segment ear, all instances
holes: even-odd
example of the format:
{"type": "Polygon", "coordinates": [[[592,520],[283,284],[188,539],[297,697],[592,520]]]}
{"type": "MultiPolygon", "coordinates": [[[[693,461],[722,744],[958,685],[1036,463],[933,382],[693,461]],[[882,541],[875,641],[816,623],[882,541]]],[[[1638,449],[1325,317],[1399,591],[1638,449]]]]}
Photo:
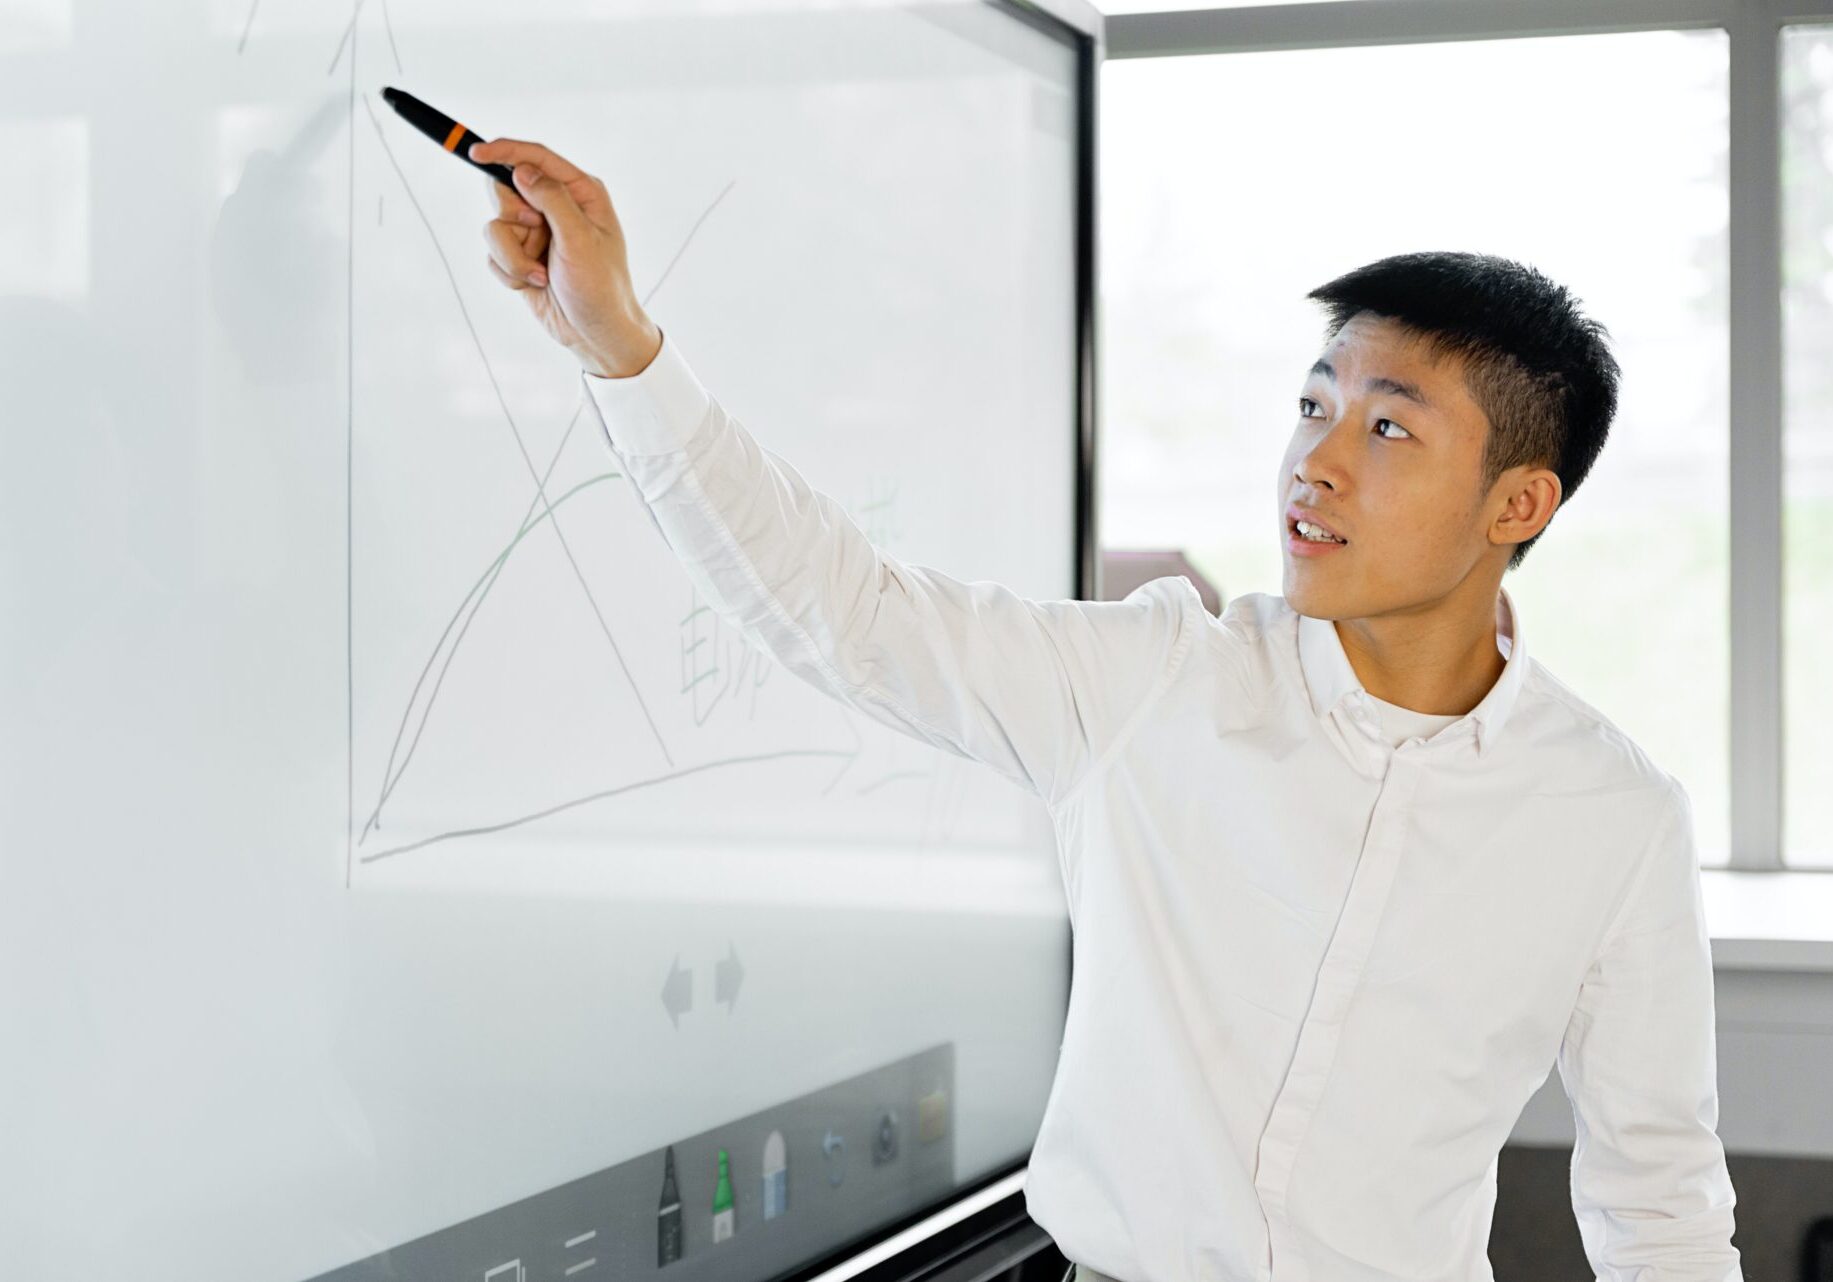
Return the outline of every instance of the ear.
{"type": "Polygon", "coordinates": [[[1495,541],[1512,547],[1538,534],[1550,520],[1562,500],[1563,488],[1557,473],[1548,468],[1522,465],[1505,471],[1492,491],[1492,499],[1502,504],[1491,525],[1490,534],[1495,541]]]}

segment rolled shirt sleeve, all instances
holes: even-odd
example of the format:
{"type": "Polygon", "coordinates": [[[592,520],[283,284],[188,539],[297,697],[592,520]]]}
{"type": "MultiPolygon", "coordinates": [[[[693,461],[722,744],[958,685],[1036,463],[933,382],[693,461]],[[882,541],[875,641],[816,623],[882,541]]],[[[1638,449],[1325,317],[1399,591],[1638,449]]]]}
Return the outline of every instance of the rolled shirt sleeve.
{"type": "Polygon", "coordinates": [[[901,561],[872,543],[835,500],[811,487],[795,468],[768,450],[704,388],[667,332],[648,367],[626,379],[581,375],[607,442],[639,500],[707,604],[799,677],[877,721],[952,753],[983,763],[1054,806],[1092,774],[1167,684],[1191,642],[1202,603],[1187,580],[1171,576],[1142,585],[1121,601],[1031,600],[993,581],[961,582],[934,569],[901,561]]]}
{"type": "Polygon", "coordinates": [[[1670,778],[1671,792],[1635,879],[1581,988],[1559,1052],[1558,1067],[1573,1108],[1577,1136],[1571,1164],[1571,1198],[1585,1251],[1599,1282],[1742,1282],[1739,1252],[1732,1245],[1735,1196],[1716,1129],[1718,1117],[1713,969],[1701,891],[1690,801],[1682,785],[1670,778]]]}

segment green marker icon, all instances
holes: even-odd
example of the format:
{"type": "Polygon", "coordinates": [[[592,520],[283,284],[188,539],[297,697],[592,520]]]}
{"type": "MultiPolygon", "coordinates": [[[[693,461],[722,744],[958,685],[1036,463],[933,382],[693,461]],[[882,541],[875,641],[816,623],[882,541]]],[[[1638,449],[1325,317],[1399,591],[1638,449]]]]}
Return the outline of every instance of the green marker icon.
{"type": "Polygon", "coordinates": [[[733,1191],[729,1173],[728,1152],[721,1148],[718,1153],[718,1173],[713,1202],[712,1236],[715,1244],[731,1237],[735,1230],[735,1213],[733,1191]]]}

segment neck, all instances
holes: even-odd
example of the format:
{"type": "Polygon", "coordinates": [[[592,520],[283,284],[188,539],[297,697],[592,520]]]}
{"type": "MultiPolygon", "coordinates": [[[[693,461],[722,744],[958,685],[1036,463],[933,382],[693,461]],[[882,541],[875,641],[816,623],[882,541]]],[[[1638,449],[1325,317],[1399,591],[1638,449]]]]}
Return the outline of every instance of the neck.
{"type": "Polygon", "coordinates": [[[1507,664],[1497,647],[1498,584],[1482,585],[1409,609],[1364,618],[1335,620],[1336,631],[1353,670],[1368,693],[1391,704],[1430,715],[1464,715],[1476,707],[1492,688],[1507,664]]]}

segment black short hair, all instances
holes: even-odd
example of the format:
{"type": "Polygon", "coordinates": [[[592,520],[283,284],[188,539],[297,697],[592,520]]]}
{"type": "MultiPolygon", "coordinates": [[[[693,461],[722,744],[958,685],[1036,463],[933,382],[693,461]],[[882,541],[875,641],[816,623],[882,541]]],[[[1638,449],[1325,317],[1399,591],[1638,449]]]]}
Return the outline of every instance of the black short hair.
{"type": "MultiPolygon", "coordinates": [[[[1428,251],[1394,255],[1359,267],[1310,291],[1306,296],[1325,305],[1329,314],[1324,342],[1329,343],[1351,318],[1364,311],[1395,320],[1424,339],[1435,358],[1448,354],[1464,357],[1466,387],[1489,421],[1480,483],[1485,492],[1506,469],[1523,464],[1549,467],[1561,478],[1563,503],[1576,493],[1603,446],[1616,411],[1620,370],[1606,343],[1606,327],[1578,312],[1578,299],[1533,268],[1499,256],[1459,251],[1428,251]]],[[[1517,568],[1541,532],[1516,545],[1506,568],[1517,568]]]]}

